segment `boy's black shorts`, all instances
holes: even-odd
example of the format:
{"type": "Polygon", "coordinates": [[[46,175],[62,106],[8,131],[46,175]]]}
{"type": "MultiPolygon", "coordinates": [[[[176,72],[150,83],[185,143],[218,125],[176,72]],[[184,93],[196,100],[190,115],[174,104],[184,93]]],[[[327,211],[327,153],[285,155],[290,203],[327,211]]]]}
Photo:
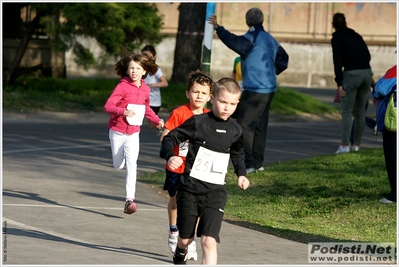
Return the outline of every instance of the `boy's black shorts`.
{"type": "Polygon", "coordinates": [[[176,173],[173,172],[167,169],[165,169],[166,175],[165,182],[163,188],[163,190],[167,190],[169,194],[170,197],[176,196],[175,195],[178,189],[180,181],[180,174],[176,173]]]}
{"type": "Polygon", "coordinates": [[[195,195],[181,189],[177,192],[177,225],[179,229],[179,234],[181,238],[187,239],[194,238],[196,223],[199,216],[199,222],[197,230],[197,237],[201,237],[201,235],[210,236],[214,238],[219,244],[220,242],[219,235],[224,214],[224,208],[227,201],[227,193],[224,187],[220,189],[206,194],[195,195]]]}

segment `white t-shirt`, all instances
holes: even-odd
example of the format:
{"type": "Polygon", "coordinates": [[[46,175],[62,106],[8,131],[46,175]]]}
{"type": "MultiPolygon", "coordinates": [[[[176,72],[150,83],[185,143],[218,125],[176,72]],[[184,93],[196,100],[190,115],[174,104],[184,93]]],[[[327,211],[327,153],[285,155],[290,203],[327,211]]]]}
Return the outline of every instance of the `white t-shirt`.
{"type": "MultiPolygon", "coordinates": [[[[156,107],[160,107],[162,105],[160,88],[156,87],[151,87],[150,96],[150,106],[156,107]]],[[[145,78],[145,82],[147,85],[150,84],[154,84],[160,82],[160,78],[164,75],[160,67],[159,66],[157,72],[153,75],[149,75],[145,78]]]]}

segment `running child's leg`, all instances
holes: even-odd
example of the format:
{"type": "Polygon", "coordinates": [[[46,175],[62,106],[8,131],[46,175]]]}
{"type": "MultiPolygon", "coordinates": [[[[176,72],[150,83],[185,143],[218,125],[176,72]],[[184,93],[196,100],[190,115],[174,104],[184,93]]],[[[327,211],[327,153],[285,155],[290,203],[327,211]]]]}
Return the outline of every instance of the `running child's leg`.
{"type": "Polygon", "coordinates": [[[216,265],[217,263],[217,243],[214,237],[202,235],[201,238],[201,242],[203,253],[202,264],[205,265],[216,265]]]}
{"type": "Polygon", "coordinates": [[[125,157],[124,146],[126,138],[126,135],[123,134],[112,130],[109,130],[109,137],[110,141],[113,164],[114,168],[119,170],[123,168],[125,165],[125,157]]]}
{"type": "Polygon", "coordinates": [[[125,146],[126,170],[127,168],[126,177],[126,199],[130,199],[134,200],[135,198],[136,185],[137,177],[137,163],[139,152],[139,133],[135,133],[133,134],[128,136],[125,146]]]}

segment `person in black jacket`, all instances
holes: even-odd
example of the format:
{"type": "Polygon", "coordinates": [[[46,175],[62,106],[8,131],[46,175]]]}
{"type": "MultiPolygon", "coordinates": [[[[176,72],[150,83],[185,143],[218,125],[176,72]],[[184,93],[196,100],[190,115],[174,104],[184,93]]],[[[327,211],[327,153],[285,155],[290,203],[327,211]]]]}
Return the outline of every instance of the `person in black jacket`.
{"type": "Polygon", "coordinates": [[[240,88],[236,81],[230,78],[221,78],[215,85],[211,95],[212,111],[190,117],[181,125],[170,132],[163,138],[159,157],[165,158],[170,168],[178,168],[183,162],[180,156],[175,156],[173,148],[182,142],[188,140],[190,145],[186,160],[185,172],[180,177],[180,183],[177,195],[177,225],[179,229],[178,243],[173,258],[174,264],[185,264],[187,260],[187,248],[194,238],[196,224],[198,219],[197,237],[201,237],[201,242],[203,253],[202,264],[217,264],[217,245],[220,241],[219,234],[224,213],[224,209],[227,199],[227,194],[225,186],[225,178],[230,158],[234,167],[234,171],[238,178],[238,186],[244,190],[248,188],[249,182],[246,176],[242,138],[242,128],[234,119],[230,118],[236,108],[240,98],[240,88]]]}
{"type": "Polygon", "coordinates": [[[335,31],[332,36],[331,42],[332,48],[335,78],[340,96],[342,120],[341,125],[341,144],[335,153],[337,154],[350,152],[350,150],[354,151],[358,151],[361,143],[365,125],[365,107],[369,92],[373,74],[370,65],[371,56],[367,46],[362,37],[352,29],[348,28],[344,14],[340,13],[334,14],[332,24],[335,31]],[[349,147],[352,121],[352,113],[354,113],[355,122],[354,143],[352,147],[349,147]]]}

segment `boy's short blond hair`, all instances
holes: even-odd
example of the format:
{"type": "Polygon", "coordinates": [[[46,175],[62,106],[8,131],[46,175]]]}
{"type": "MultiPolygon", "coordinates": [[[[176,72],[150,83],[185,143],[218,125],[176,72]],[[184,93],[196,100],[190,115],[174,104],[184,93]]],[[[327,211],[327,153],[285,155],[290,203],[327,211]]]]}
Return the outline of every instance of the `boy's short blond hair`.
{"type": "Polygon", "coordinates": [[[222,78],[215,83],[212,93],[213,96],[217,96],[220,92],[221,90],[225,90],[230,93],[235,94],[241,94],[240,86],[239,85],[235,80],[231,78],[225,77],[226,78],[222,78]]]}

